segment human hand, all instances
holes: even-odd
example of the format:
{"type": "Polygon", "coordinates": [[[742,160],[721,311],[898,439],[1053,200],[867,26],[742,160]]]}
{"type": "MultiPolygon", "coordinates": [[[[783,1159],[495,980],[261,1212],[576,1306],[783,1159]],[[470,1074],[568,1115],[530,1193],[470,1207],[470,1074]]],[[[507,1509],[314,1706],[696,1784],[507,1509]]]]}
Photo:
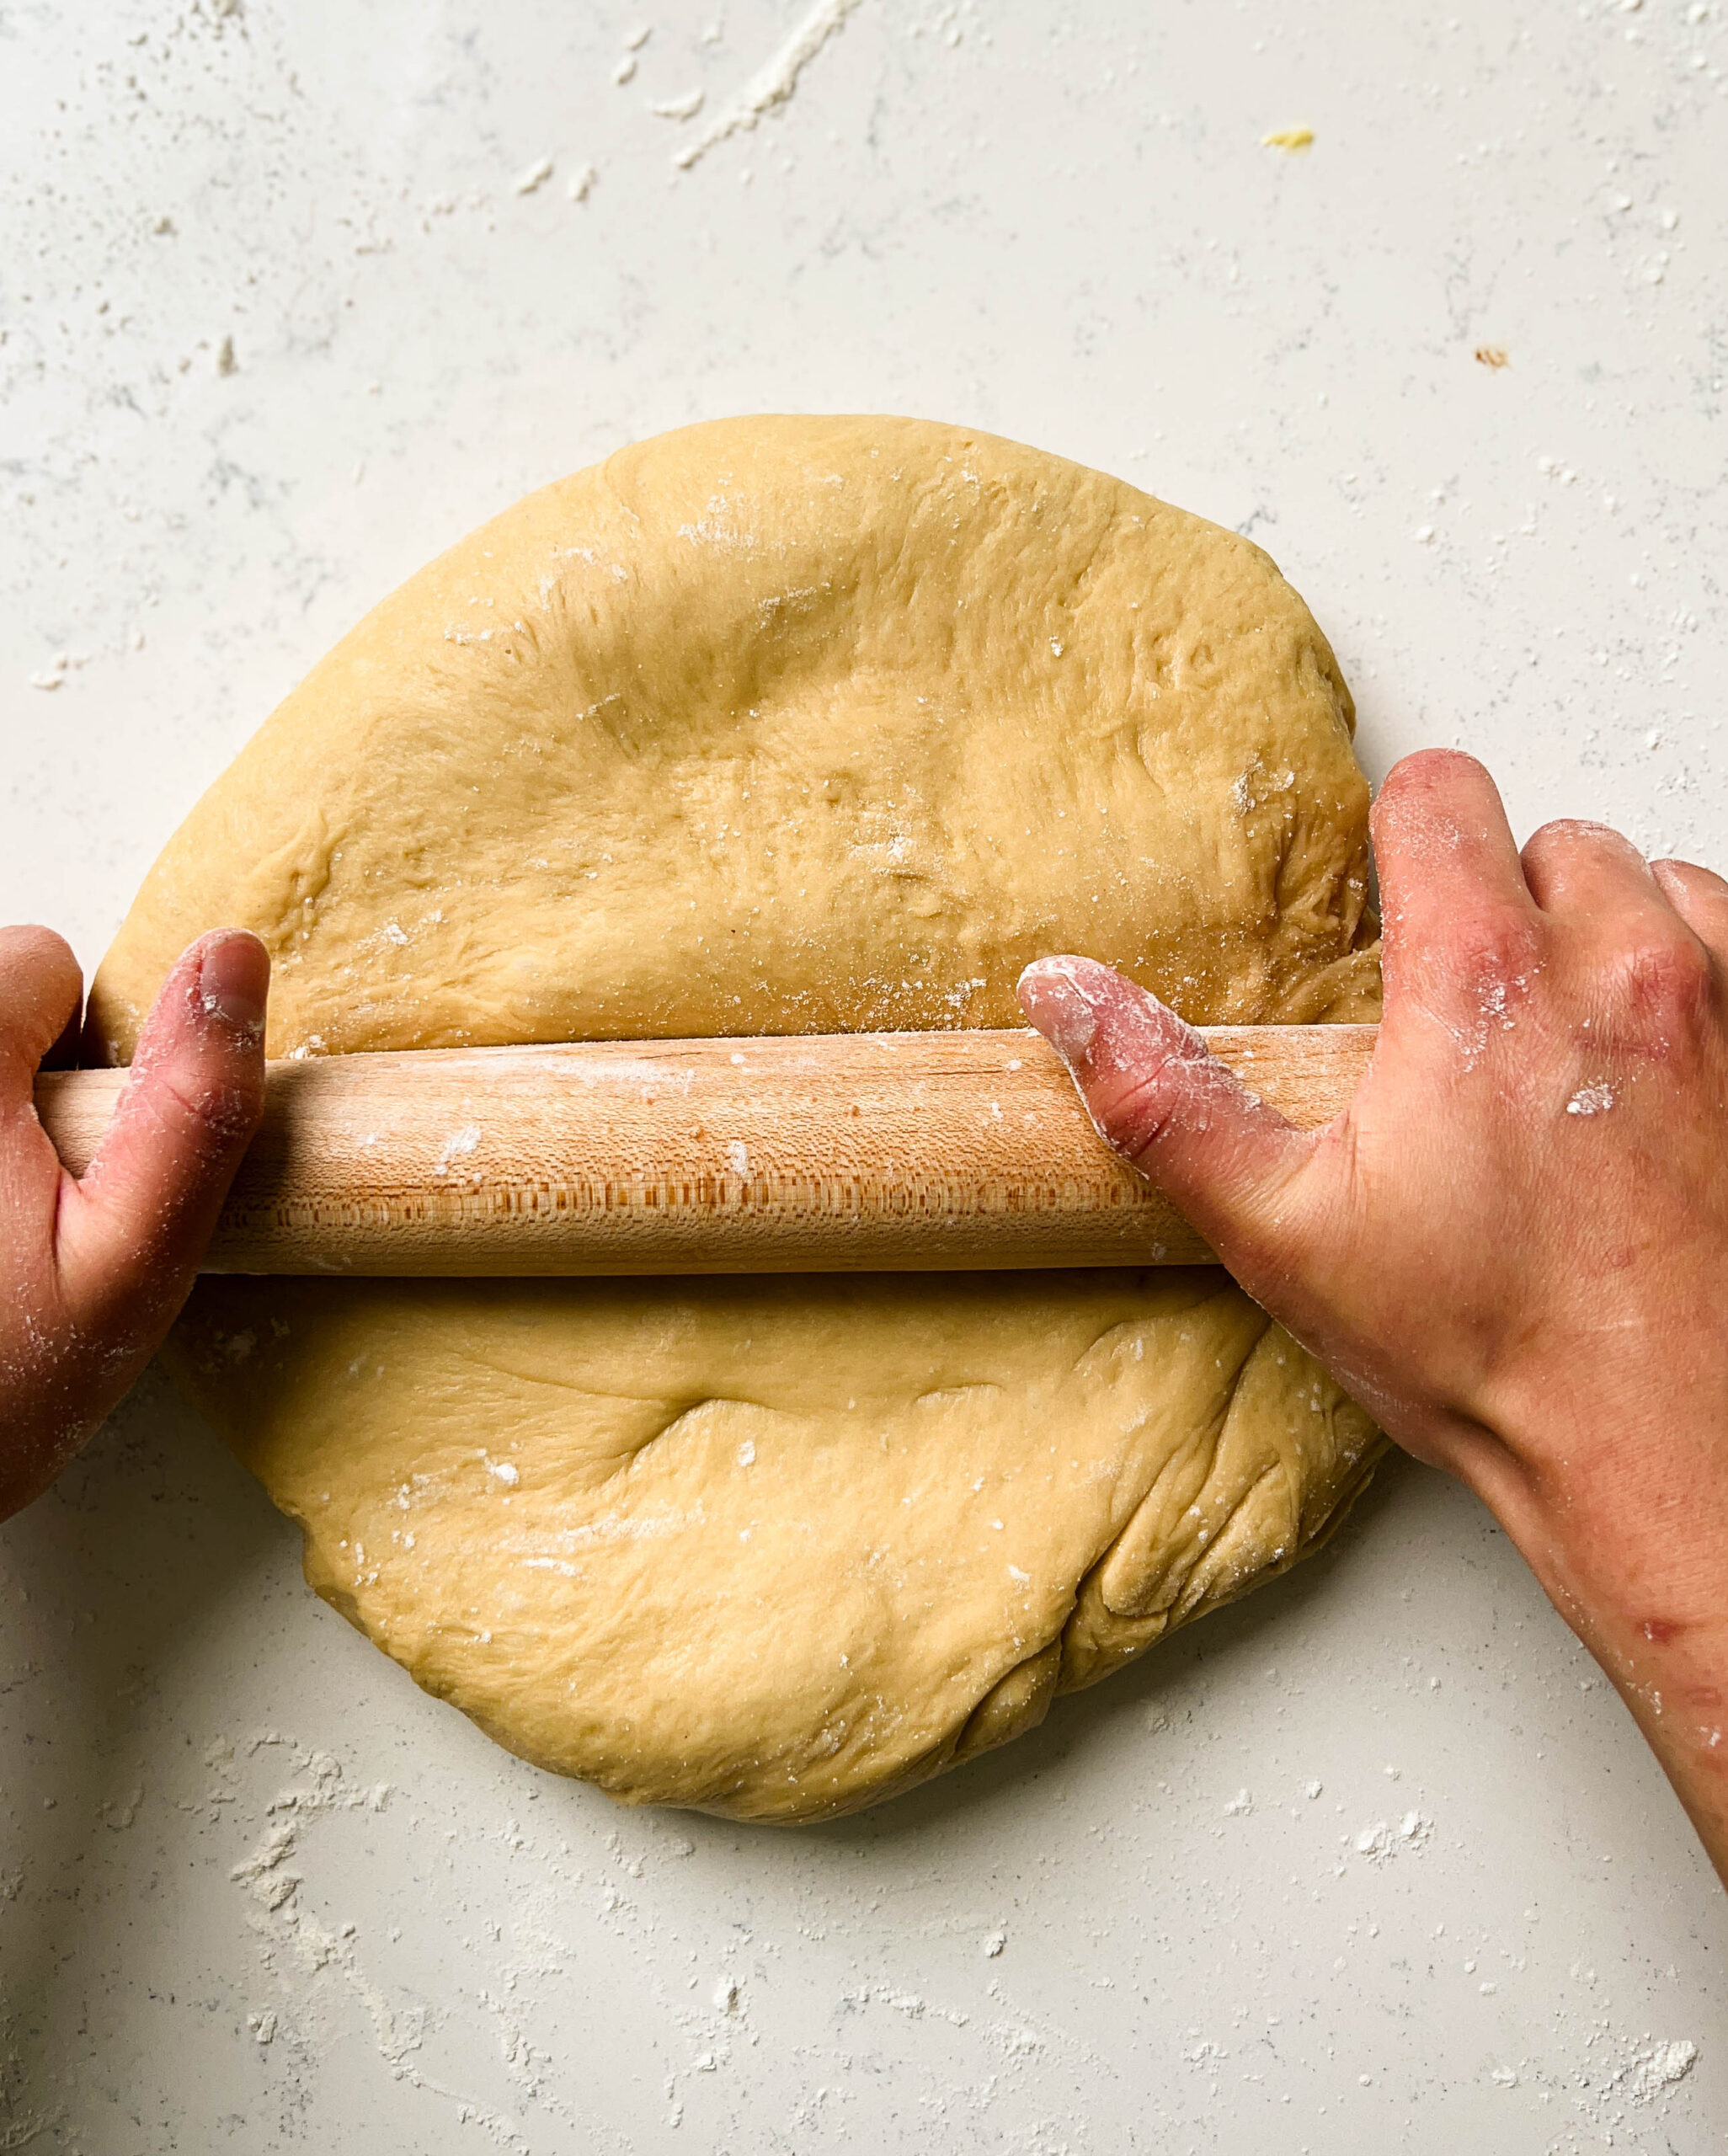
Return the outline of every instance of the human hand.
{"type": "Polygon", "coordinates": [[[40,926],[0,929],[0,1520],[43,1492],[139,1375],[186,1297],[232,1177],[261,1115],[269,957],[253,936],[221,930],[203,937],[183,955],[163,985],[140,1037],[131,1077],[98,1155],[80,1180],[66,1171],[34,1113],[31,1086],[39,1065],[75,1061],[83,986],[73,953],[59,937],[40,926]]]}
{"type": "Polygon", "coordinates": [[[1249,1291],[1316,1355],[1400,1444],[1462,1479],[1490,1504],[1565,1618],[1620,1689],[1728,1881],[1728,882],[1687,863],[1645,862],[1625,840],[1598,824],[1552,823],[1517,852],[1492,779],[1467,755],[1432,751],[1404,760],[1385,781],[1373,819],[1384,912],[1385,1016],[1370,1068],[1348,1109],[1323,1131],[1301,1134],[1250,1094],[1163,1004],[1099,964],[1071,957],[1038,961],[1021,978],[1022,1007],[1065,1059],[1102,1134],[1169,1195],[1249,1291]]]}

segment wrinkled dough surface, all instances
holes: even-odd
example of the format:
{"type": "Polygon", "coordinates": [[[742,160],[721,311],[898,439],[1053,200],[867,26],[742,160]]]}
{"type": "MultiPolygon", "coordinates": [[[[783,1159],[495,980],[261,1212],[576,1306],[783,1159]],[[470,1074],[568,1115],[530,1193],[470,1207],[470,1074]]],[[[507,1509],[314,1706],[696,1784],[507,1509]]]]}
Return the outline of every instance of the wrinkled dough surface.
{"type": "MultiPolygon", "coordinates": [[[[765,419],[703,426],[637,446],[517,505],[397,591],[317,667],[200,803],[151,873],[92,990],[92,1023],[118,1061],[177,951],[208,926],[249,926],[273,952],[270,1050],[278,1054],[542,1040],[1014,1024],[1016,974],[1033,956],[1072,949],[1123,965],[1197,1022],[1374,1018],[1378,959],[1366,911],[1367,790],[1350,750],[1350,697],[1307,610],[1257,547],[1103,476],[995,439],[914,421],[765,419]]],[[[424,1684],[520,1753],[637,1801],[672,1801],[771,1821],[818,1817],[883,1796],[1036,1723],[1057,1691],[1091,1682],[1171,1628],[1289,1564],[1328,1527],[1368,1472],[1379,1441],[1368,1419],[1220,1273],[552,1284],[202,1282],[170,1351],[179,1378],[305,1534],[310,1582],[424,1684]]]]}
{"type": "Polygon", "coordinates": [[[1373,1017],[1379,974],[1365,941],[1368,791],[1350,747],[1351,702],[1324,637],[1268,558],[1251,544],[1101,474],[991,438],[907,420],[767,419],[717,424],[658,438],[530,497],[403,586],[313,670],[195,808],[152,871],[93,988],[93,1012],[120,1057],[171,960],[200,929],[223,921],[253,929],[272,950],[272,1054],[577,1039],[1018,1025],[1014,982],[1033,957],[1073,949],[1125,968],[1197,1023],[1373,1017]]]}
{"type": "Polygon", "coordinates": [[[1368,1419],[1219,1272],[544,1283],[205,1282],[177,1338],[176,1371],[307,1534],[311,1582],[435,1694],[457,1701],[509,1749],[632,1801],[682,1802],[766,1821],[819,1817],[893,1791],[1036,1723],[1055,1692],[1090,1684],[1171,1628],[1293,1561],[1353,1492],[1375,1444],[1368,1419]]]}

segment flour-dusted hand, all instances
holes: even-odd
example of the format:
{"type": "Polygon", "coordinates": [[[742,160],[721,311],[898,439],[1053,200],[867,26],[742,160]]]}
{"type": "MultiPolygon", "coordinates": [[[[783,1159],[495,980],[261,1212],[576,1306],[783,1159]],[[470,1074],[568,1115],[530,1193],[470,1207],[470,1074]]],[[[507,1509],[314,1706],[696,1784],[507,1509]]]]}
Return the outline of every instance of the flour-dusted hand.
{"type": "Polygon", "coordinates": [[[67,943],[45,928],[0,929],[0,1518],[8,1516],[45,1490],[141,1372],[185,1298],[234,1172],[261,1114],[269,957],[255,937],[232,931],[209,933],[184,953],[164,983],[140,1038],[131,1078],[99,1153],[81,1180],[67,1172],[34,1113],[32,1081],[44,1063],[74,1060],[83,998],[79,969],[67,943]]]}
{"type": "Polygon", "coordinates": [[[1303,1134],[1251,1097],[1171,1011],[1111,970],[1074,957],[1039,961],[1021,977],[1022,1006],[1067,1060],[1100,1130],[1178,1203],[1249,1291],[1296,1334],[1409,1450],[1460,1477],[1491,1505],[1562,1613],[1620,1689],[1728,1879],[1728,882],[1696,866],[1647,862],[1612,830],[1577,821],[1547,825],[1518,854],[1491,778],[1469,756],[1432,751],[1405,760],[1386,780],[1373,820],[1384,907],[1385,1017],[1371,1067],[1350,1107],[1324,1131],[1303,1134]]]}

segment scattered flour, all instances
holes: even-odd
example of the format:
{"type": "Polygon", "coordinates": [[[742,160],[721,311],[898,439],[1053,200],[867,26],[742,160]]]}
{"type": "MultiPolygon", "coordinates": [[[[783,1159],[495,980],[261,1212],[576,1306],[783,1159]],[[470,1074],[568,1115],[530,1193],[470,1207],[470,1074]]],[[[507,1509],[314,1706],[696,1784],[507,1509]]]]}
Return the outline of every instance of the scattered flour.
{"type": "MultiPolygon", "coordinates": [[[[960,2028],[969,2025],[971,2015],[932,2005],[920,1994],[905,1991],[885,1983],[862,1983],[851,1991],[842,1993],[839,2003],[841,2012],[858,2012],[872,2004],[884,2005],[915,2021],[929,2018],[960,2028]]],[[[1035,2047],[1039,2039],[1028,2034],[1027,2043],[1035,2047]]]]}
{"type": "Polygon", "coordinates": [[[1635,2104],[1649,2105],[1684,2079],[1697,2063],[1699,2053],[1697,2044],[1685,2039],[1656,2043],[1641,2051],[1616,2074],[1609,2086],[1624,2093],[1635,2104]]]}
{"type": "Polygon", "coordinates": [[[474,1154],[484,1134],[483,1127],[474,1123],[460,1127],[448,1135],[432,1170],[435,1178],[444,1178],[451,1174],[453,1161],[474,1154]]]}
{"type": "Polygon", "coordinates": [[[714,147],[736,133],[753,131],[765,114],[792,99],[803,71],[859,4],[859,0],[818,0],[780,49],[693,141],[677,152],[673,162],[678,169],[688,170],[714,147]]]}
{"type": "Polygon", "coordinates": [[[1365,1827],[1356,1835],[1353,1845],[1356,1852],[1379,1864],[1401,1852],[1422,1849],[1432,1836],[1434,1823],[1417,1811],[1411,1810],[1395,1825],[1383,1820],[1365,1827]]]}
{"type": "MultiPolygon", "coordinates": [[[[262,1941],[264,1963],[288,1999],[285,2024],[273,2008],[248,2014],[248,2028],[260,2047],[271,2044],[280,2033],[303,2041],[331,1998],[352,1999],[365,2017],[376,2051],[396,2079],[453,2102],[460,2119],[479,2128],[496,2146],[525,2152],[531,2145],[516,2120],[450,2089],[425,2072],[417,2059],[434,2023],[430,2008],[418,2000],[398,2004],[367,1977],[358,1959],[356,1924],[328,1925],[307,1904],[304,1875],[296,1868],[307,1828],[318,1817],[344,1812],[382,1812],[391,1792],[387,1782],[363,1786],[348,1784],[341,1764],[327,1751],[296,1753],[295,1780],[266,1806],[266,1824],[250,1853],[232,1868],[230,1876],[245,1897],[253,1928],[262,1941]]],[[[232,1777],[233,1748],[220,1739],[205,1757],[219,1776],[232,1777]]],[[[253,1740],[251,1751],[285,1741],[272,1731],[253,1740]]]]}

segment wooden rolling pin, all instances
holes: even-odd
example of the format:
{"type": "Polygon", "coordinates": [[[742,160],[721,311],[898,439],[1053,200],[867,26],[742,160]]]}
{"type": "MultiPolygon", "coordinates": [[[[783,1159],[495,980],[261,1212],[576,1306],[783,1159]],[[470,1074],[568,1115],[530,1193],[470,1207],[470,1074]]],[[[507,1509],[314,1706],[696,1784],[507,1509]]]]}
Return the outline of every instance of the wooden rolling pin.
{"type": "MultiPolygon", "coordinates": [[[[1178,1214],[1098,1138],[1057,1057],[1032,1031],[1009,1030],[604,1043],[336,1056],[271,1064],[264,1123],[240,1170],[205,1263],[212,1272],[404,1276],[505,1276],[1080,1267],[1209,1262],[1212,1254],[1178,1214]]],[[[1376,1038],[1372,1027],[1212,1028],[1208,1042],[1263,1097],[1304,1127],[1328,1122],[1352,1094],[1376,1038]]],[[[35,1089],[38,1114],[69,1168],[81,1173],[104,1134],[125,1072],[44,1073],[35,1089]]]]}

